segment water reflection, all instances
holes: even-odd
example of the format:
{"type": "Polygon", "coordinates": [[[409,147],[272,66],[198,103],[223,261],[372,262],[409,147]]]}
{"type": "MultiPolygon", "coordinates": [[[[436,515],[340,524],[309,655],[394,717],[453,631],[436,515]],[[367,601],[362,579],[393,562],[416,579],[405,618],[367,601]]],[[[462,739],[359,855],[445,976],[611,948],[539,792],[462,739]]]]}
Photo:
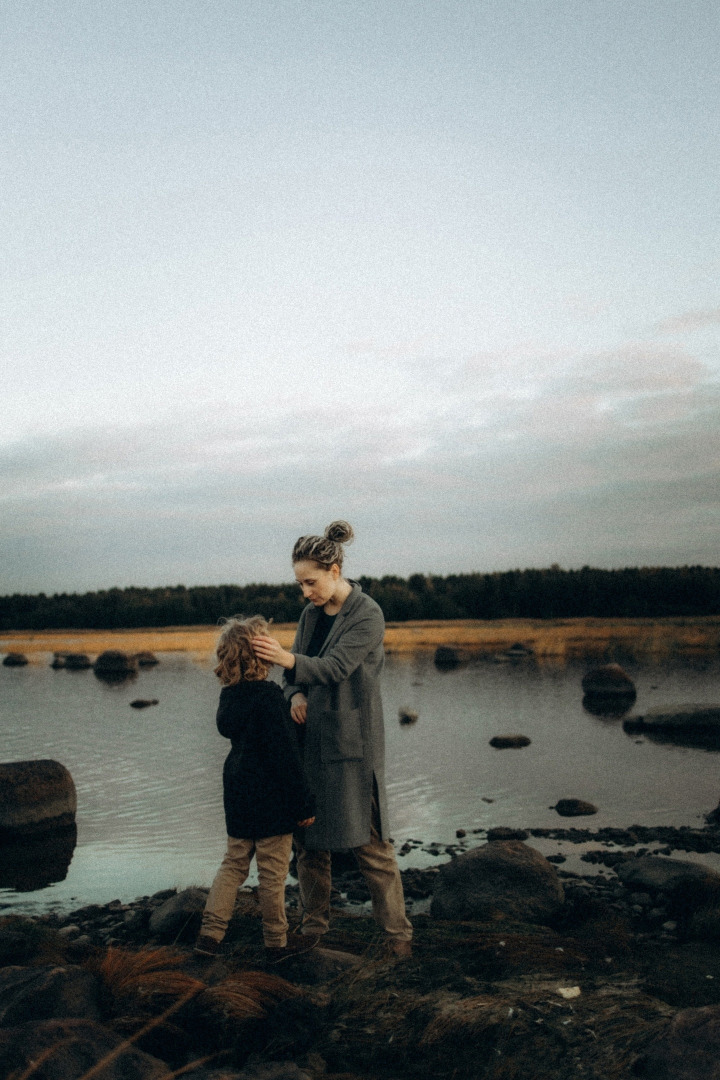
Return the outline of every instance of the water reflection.
{"type": "Polygon", "coordinates": [[[61,829],[46,833],[36,837],[0,840],[0,888],[12,889],[17,892],[32,892],[66,880],[77,842],[77,828],[74,824],[61,829]]]}
{"type": "Polygon", "coordinates": [[[620,718],[627,714],[635,703],[637,695],[634,691],[626,695],[616,694],[607,695],[587,693],[583,696],[582,705],[584,710],[594,716],[610,718],[620,718]]]}

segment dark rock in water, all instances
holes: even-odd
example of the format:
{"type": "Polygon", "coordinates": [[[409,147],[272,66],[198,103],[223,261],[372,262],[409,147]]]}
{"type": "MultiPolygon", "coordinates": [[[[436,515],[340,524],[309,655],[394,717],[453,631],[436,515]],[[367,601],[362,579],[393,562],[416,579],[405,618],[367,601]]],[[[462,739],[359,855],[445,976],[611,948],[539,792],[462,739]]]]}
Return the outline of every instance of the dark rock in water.
{"type": "Polygon", "coordinates": [[[531,739],[523,735],[509,734],[511,735],[496,735],[489,740],[489,745],[495,748],[521,748],[531,744],[531,739]]]}
{"type": "Polygon", "coordinates": [[[19,892],[31,892],[66,879],[77,842],[77,828],[74,822],[69,825],[29,835],[21,831],[13,836],[6,834],[0,837],[0,888],[9,888],[19,892]]]}
{"type": "Polygon", "coordinates": [[[32,1021],[73,1017],[95,1020],[100,1017],[100,989],[98,980],[94,975],[80,967],[26,967],[11,966],[0,968],[0,1026],[6,1028],[32,1021]]]}
{"type": "Polygon", "coordinates": [[[441,670],[452,670],[460,666],[467,661],[467,656],[462,650],[451,647],[444,646],[440,646],[436,648],[434,656],[434,663],[437,668],[441,670]]]}
{"type": "Polygon", "coordinates": [[[107,1028],[91,1020],[73,1018],[30,1022],[0,1031],[0,1075],[8,1077],[24,1075],[36,1080],[79,1080],[92,1069],[95,1080],[161,1080],[171,1072],[165,1063],[128,1045],[121,1047],[122,1039],[107,1028]]]}
{"type": "Polygon", "coordinates": [[[700,864],[665,857],[649,856],[630,857],[616,865],[615,870],[621,881],[630,888],[647,890],[652,893],[661,892],[667,893],[675,890],[680,886],[690,886],[696,891],[699,903],[715,896],[720,900],[720,873],[700,864]]]}
{"type": "Polygon", "coordinates": [[[498,826],[488,830],[487,835],[488,842],[494,842],[506,840],[516,840],[523,841],[527,839],[529,834],[526,830],[520,829],[515,829],[504,826],[498,826]]]}
{"type": "Polygon", "coordinates": [[[410,725],[416,723],[419,715],[417,711],[405,707],[401,707],[398,712],[400,725],[410,725]]]}
{"type": "Polygon", "coordinates": [[[582,680],[582,689],[586,695],[610,695],[617,694],[626,695],[635,693],[636,689],[632,680],[618,663],[611,663],[589,670],[582,680]]]}
{"type": "Polygon", "coordinates": [[[161,941],[175,940],[188,941],[193,940],[198,932],[208,893],[205,889],[191,887],[171,897],[152,913],[149,924],[150,933],[161,941]]]}
{"type": "Polygon", "coordinates": [[[720,1006],[713,1005],[700,1008],[683,1009],[674,1016],[665,1032],[653,1041],[633,1068],[634,1075],[660,1080],[720,1080],[720,1006]]]}
{"type": "Polygon", "coordinates": [[[455,834],[456,838],[460,839],[466,837],[467,833],[465,829],[461,828],[457,829],[455,834]]]}
{"type": "Polygon", "coordinates": [[[566,798],[558,801],[558,803],[550,809],[555,809],[558,814],[562,816],[579,816],[592,815],[598,813],[598,808],[591,803],[575,798],[566,798]]]}
{"type": "Polygon", "coordinates": [[[52,669],[64,669],[66,665],[65,660],[66,654],[62,652],[54,652],[53,656],[53,660],[50,665],[52,669]]]}
{"type": "Polygon", "coordinates": [[[626,715],[635,703],[636,695],[634,690],[626,694],[617,693],[609,694],[588,693],[583,696],[582,703],[583,709],[592,715],[610,718],[619,718],[626,715]]]}
{"type": "Polygon", "coordinates": [[[99,677],[111,680],[126,678],[137,671],[138,663],[134,656],[120,650],[106,650],[98,656],[94,666],[95,674],[99,677]]]}
{"type": "Polygon", "coordinates": [[[23,654],[18,652],[10,652],[3,658],[3,666],[14,667],[26,666],[29,662],[27,657],[23,654]]]}
{"type": "Polygon", "coordinates": [[[11,838],[64,827],[74,824],[77,802],[75,787],[69,771],[60,763],[49,759],[41,759],[0,764],[0,837],[11,838]]]}
{"type": "Polygon", "coordinates": [[[716,808],[705,815],[705,819],[708,824],[713,825],[720,825],[720,802],[716,808]]]}
{"type": "Polygon", "coordinates": [[[431,915],[436,918],[457,919],[489,919],[501,914],[521,921],[542,923],[552,919],[562,905],[564,897],[563,889],[554,867],[534,849],[517,840],[504,840],[490,843],[463,854],[440,867],[431,905],[431,915]]]}
{"type": "Polygon", "coordinates": [[[149,651],[142,651],[135,654],[135,658],[139,666],[144,667],[157,665],[159,661],[155,654],[149,651]]]}
{"type": "Polygon", "coordinates": [[[136,699],[129,703],[131,708],[138,709],[142,709],[159,704],[158,699],[136,699]]]}
{"type": "Polygon", "coordinates": [[[534,655],[533,649],[524,645],[520,642],[516,642],[505,651],[504,654],[508,659],[523,659],[534,655]]]}
{"type": "Polygon", "coordinates": [[[67,653],[64,658],[64,667],[69,670],[86,670],[93,666],[87,654],[79,653],[67,653]]]}
{"type": "Polygon", "coordinates": [[[657,741],[666,741],[686,745],[709,746],[720,746],[720,705],[694,704],[683,704],[674,706],[657,707],[642,714],[634,714],[624,719],[623,726],[626,732],[634,734],[640,732],[657,741]]]}

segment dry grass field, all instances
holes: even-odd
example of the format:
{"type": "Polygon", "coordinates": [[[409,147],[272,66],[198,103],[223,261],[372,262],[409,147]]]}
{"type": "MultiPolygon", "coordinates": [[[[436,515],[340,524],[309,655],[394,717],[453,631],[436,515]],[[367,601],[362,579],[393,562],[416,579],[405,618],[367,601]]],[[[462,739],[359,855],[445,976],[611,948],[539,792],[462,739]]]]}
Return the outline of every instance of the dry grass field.
{"type": "MultiPolygon", "coordinates": [[[[517,642],[531,648],[538,658],[557,659],[618,657],[669,657],[674,655],[711,654],[720,651],[720,616],[699,618],[623,619],[496,620],[422,621],[387,624],[385,644],[388,652],[399,653],[433,650],[440,645],[455,647],[477,656],[501,653],[517,642]]],[[[204,658],[212,655],[218,632],[215,626],[195,626],[103,631],[9,631],[0,635],[0,653],[16,651],[25,653],[31,661],[39,662],[44,654],[60,651],[85,652],[93,658],[106,649],[117,649],[135,653],[144,650],[155,652],[180,651],[204,658]]],[[[286,648],[291,645],[295,628],[293,624],[276,624],[272,631],[286,648]]]]}

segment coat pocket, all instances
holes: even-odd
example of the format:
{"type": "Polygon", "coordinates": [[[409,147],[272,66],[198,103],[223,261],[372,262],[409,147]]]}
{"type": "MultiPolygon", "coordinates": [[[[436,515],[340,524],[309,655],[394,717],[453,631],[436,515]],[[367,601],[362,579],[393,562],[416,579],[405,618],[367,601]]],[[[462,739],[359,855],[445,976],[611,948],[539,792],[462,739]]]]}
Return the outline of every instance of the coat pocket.
{"type": "Polygon", "coordinates": [[[360,708],[341,712],[328,710],[322,713],[320,732],[321,736],[320,745],[322,763],[350,760],[359,760],[363,759],[362,714],[360,708]]]}

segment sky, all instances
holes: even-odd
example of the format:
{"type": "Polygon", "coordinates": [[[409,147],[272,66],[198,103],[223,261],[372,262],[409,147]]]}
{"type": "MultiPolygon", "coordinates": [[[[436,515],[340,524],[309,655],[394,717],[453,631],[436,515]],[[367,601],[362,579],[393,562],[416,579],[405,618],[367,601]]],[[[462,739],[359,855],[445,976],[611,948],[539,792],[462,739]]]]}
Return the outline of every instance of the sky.
{"type": "Polygon", "coordinates": [[[0,249],[0,593],[72,592],[131,585],[205,584],[291,581],[290,551],[296,538],[344,517],[358,534],[345,563],[348,575],[435,574],[550,566],[718,565],[720,530],[720,9],[715,0],[161,0],[8,0],[0,6],[0,198],[3,222],[0,249]]]}

